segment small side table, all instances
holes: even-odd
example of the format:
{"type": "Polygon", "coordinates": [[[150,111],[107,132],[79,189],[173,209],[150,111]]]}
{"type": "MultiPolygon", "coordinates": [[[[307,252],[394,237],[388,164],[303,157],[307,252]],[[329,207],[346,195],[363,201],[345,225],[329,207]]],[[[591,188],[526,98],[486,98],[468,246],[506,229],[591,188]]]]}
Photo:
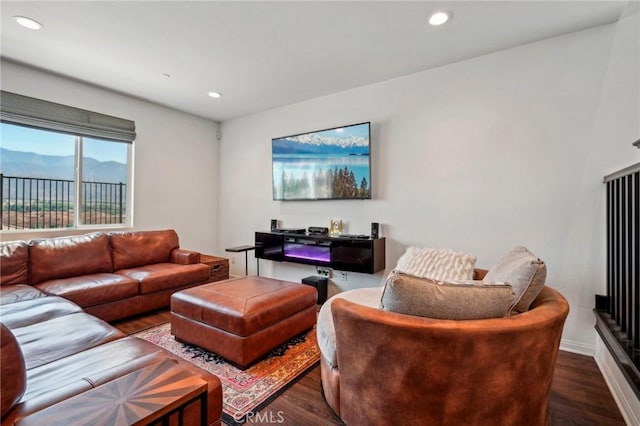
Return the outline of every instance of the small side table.
{"type": "Polygon", "coordinates": [[[27,416],[17,422],[16,426],[69,425],[87,426],[105,423],[107,419],[118,425],[147,425],[160,421],[168,425],[168,418],[175,412],[179,412],[179,423],[182,424],[182,410],[192,402],[200,400],[201,425],[207,425],[207,385],[205,381],[169,360],[165,361],[145,367],[27,416]]]}
{"type": "Polygon", "coordinates": [[[229,279],[229,259],[205,254],[200,254],[200,263],[206,264],[210,269],[209,282],[212,282],[229,279]]]}
{"type": "MultiPolygon", "coordinates": [[[[245,254],[245,275],[248,275],[248,251],[250,251],[255,250],[256,246],[254,245],[243,245],[241,246],[232,247],[224,249],[227,252],[232,252],[237,253],[244,252],[245,254]]],[[[259,276],[259,260],[260,259],[256,258],[257,264],[257,274],[255,275],[259,276]]]]}

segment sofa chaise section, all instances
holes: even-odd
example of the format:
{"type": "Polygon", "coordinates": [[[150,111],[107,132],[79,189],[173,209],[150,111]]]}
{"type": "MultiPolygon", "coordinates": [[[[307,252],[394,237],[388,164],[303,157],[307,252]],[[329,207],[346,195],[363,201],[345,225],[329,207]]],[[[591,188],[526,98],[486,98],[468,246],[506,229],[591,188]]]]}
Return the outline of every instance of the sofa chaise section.
{"type": "MultiPolygon", "coordinates": [[[[2,334],[1,391],[2,401],[1,426],[13,425],[20,419],[143,368],[169,361],[178,365],[192,375],[203,379],[207,384],[208,424],[219,424],[222,408],[222,395],[221,386],[218,378],[180,359],[163,349],[146,341],[132,337],[125,337],[120,331],[103,321],[84,312],[81,307],[62,297],[48,296],[42,293],[40,297],[0,305],[0,313],[2,334]]],[[[185,410],[185,424],[195,424],[201,411],[194,405],[185,410]]],[[[7,286],[9,291],[20,285],[7,286]]]]}

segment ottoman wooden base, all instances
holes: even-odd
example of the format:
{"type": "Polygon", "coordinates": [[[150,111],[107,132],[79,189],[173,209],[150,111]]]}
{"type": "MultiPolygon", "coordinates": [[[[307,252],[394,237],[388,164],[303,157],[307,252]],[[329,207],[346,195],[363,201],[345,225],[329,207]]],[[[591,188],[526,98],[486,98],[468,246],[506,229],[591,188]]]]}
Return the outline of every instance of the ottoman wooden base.
{"type": "Polygon", "coordinates": [[[260,277],[242,277],[192,288],[173,294],[171,302],[171,331],[177,340],[196,345],[222,356],[235,365],[245,368],[275,347],[287,341],[293,337],[313,327],[316,321],[316,307],[317,293],[314,288],[295,283],[260,277]]]}

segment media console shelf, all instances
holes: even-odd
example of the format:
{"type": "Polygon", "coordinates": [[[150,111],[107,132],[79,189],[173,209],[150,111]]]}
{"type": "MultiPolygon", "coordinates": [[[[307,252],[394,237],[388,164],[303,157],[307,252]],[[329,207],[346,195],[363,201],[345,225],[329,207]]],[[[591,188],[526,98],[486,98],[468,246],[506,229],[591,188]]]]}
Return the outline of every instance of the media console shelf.
{"type": "Polygon", "coordinates": [[[274,232],[255,232],[255,256],[261,259],[306,264],[327,267],[337,270],[373,274],[385,269],[385,238],[372,239],[370,238],[334,237],[323,235],[309,235],[274,232]]]}

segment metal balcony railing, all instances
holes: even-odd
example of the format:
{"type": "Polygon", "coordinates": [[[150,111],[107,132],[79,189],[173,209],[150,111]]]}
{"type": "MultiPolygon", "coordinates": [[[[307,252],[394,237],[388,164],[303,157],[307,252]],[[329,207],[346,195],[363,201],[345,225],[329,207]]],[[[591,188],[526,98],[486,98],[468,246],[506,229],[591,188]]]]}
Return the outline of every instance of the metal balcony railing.
{"type": "Polygon", "coordinates": [[[76,218],[75,211],[77,206],[79,210],[78,218],[81,224],[86,225],[113,224],[123,224],[126,219],[126,183],[114,183],[81,181],[81,202],[76,204],[76,183],[72,180],[12,176],[6,176],[0,173],[0,193],[2,197],[2,207],[0,211],[1,230],[44,229],[75,227],[76,218]]]}
{"type": "Polygon", "coordinates": [[[605,177],[604,181],[606,188],[606,231],[607,253],[607,295],[596,296],[596,329],[611,352],[636,394],[640,397],[640,163],[605,177]]]}

